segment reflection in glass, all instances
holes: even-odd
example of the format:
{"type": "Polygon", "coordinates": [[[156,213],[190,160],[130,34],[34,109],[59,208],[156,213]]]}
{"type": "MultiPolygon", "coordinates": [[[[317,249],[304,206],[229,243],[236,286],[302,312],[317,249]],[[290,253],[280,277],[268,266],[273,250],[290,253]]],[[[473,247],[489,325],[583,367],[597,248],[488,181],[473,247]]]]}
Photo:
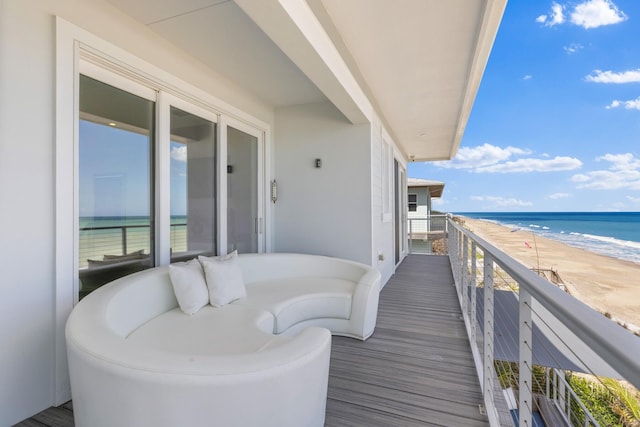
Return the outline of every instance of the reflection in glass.
{"type": "Polygon", "coordinates": [[[227,138],[227,153],[228,157],[227,180],[227,228],[228,252],[236,250],[240,253],[258,253],[258,234],[260,225],[258,219],[258,139],[253,136],[232,127],[228,127],[227,138]]]}
{"type": "Polygon", "coordinates": [[[171,106],[170,120],[171,132],[171,174],[170,200],[171,222],[171,261],[192,258],[197,255],[214,255],[216,246],[215,182],[216,124],[212,122],[171,106]]]}
{"type": "Polygon", "coordinates": [[[79,256],[80,298],[98,287],[121,276],[154,266],[153,182],[153,171],[152,164],[154,140],[154,102],[142,98],[85,76],[80,76],[78,201],[79,205],[79,256]]]}

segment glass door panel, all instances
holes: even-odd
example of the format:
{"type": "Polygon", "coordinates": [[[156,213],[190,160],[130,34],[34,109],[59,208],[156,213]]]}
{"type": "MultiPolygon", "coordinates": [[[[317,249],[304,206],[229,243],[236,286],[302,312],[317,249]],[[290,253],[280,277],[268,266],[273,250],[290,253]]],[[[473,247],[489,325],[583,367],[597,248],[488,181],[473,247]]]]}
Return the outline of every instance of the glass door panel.
{"type": "Polygon", "coordinates": [[[79,164],[78,171],[79,257],[78,262],[81,298],[98,287],[117,278],[154,265],[154,187],[153,174],[155,102],[122,90],[81,74],[79,88],[79,164]]]}
{"type": "Polygon", "coordinates": [[[214,255],[216,248],[216,167],[216,123],[172,106],[170,110],[170,131],[171,135],[170,150],[170,242],[172,262],[192,258],[198,255],[214,255]]]}
{"type": "Polygon", "coordinates": [[[261,252],[261,236],[263,224],[260,215],[259,202],[260,198],[259,189],[259,169],[260,147],[259,138],[228,125],[227,130],[227,252],[236,250],[240,253],[252,253],[261,252]]]}

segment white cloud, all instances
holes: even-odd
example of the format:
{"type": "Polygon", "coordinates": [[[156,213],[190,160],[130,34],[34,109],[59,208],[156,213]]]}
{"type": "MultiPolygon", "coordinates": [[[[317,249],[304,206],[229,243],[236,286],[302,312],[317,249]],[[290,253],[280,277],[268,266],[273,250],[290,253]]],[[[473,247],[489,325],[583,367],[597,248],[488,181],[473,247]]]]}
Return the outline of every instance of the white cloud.
{"type": "Polygon", "coordinates": [[[551,159],[547,159],[525,158],[493,165],[476,168],[475,172],[508,173],[548,172],[574,170],[582,167],[582,162],[575,158],[563,156],[559,156],[551,159]]]}
{"type": "Polygon", "coordinates": [[[184,162],[188,161],[187,160],[187,145],[183,145],[179,147],[173,147],[170,154],[171,158],[177,161],[184,162]]]}
{"type": "Polygon", "coordinates": [[[580,44],[576,43],[572,43],[568,45],[563,47],[563,48],[567,54],[571,54],[575,53],[580,50],[584,48],[584,46],[580,44]]]}
{"type": "Polygon", "coordinates": [[[529,157],[509,160],[513,157],[528,155],[532,154],[531,150],[518,148],[510,146],[503,148],[486,143],[480,146],[460,148],[455,158],[450,161],[433,162],[434,165],[444,168],[457,169],[464,169],[478,173],[516,173],[539,172],[547,172],[573,170],[582,166],[582,162],[576,158],[563,156],[551,158],[546,153],[541,156],[544,158],[533,158],[529,157]]]}
{"type": "Polygon", "coordinates": [[[461,147],[454,159],[449,161],[433,162],[436,165],[444,168],[463,169],[473,169],[484,166],[492,165],[508,159],[513,155],[520,155],[529,154],[531,151],[509,146],[505,148],[498,147],[487,143],[474,147],[461,147]]]}
{"type": "Polygon", "coordinates": [[[520,200],[513,198],[508,198],[497,196],[473,196],[470,198],[474,201],[487,202],[492,206],[487,207],[524,207],[533,205],[531,202],[520,200]]]}
{"type": "Polygon", "coordinates": [[[541,15],[536,18],[536,22],[543,24],[546,26],[552,26],[564,23],[565,22],[564,11],[563,13],[564,7],[557,2],[553,2],[551,7],[551,11],[546,15],[541,15]]]}
{"type": "Polygon", "coordinates": [[[523,80],[527,81],[528,80],[532,79],[532,75],[525,75],[523,78],[523,80]]]}
{"type": "Polygon", "coordinates": [[[633,83],[640,82],[640,68],[635,70],[631,70],[620,72],[616,72],[609,70],[605,71],[599,70],[595,70],[590,74],[585,77],[585,80],[589,82],[612,84],[616,84],[633,83]]]}
{"type": "Polygon", "coordinates": [[[606,170],[597,170],[583,174],[573,175],[572,181],[578,183],[578,188],[585,189],[590,189],[613,190],[619,189],[640,190],[640,159],[629,153],[623,154],[609,154],[596,158],[597,161],[605,161],[611,164],[606,170]]]}
{"type": "Polygon", "coordinates": [[[613,165],[609,168],[612,170],[640,170],[640,159],[635,157],[632,153],[616,154],[612,154],[608,153],[603,156],[597,157],[596,160],[599,161],[603,160],[611,163],[613,165]]]}
{"type": "Polygon", "coordinates": [[[573,24],[581,26],[586,29],[594,28],[606,25],[616,24],[624,21],[628,19],[625,13],[619,10],[615,4],[610,0],[588,0],[577,5],[571,14],[570,19],[573,24]]]}
{"type": "Polygon", "coordinates": [[[555,200],[566,198],[570,197],[570,194],[566,193],[556,193],[549,195],[549,198],[555,200]]]}
{"type": "Polygon", "coordinates": [[[635,203],[640,204],[640,197],[626,196],[627,199],[633,203],[635,203]]]}
{"type": "Polygon", "coordinates": [[[636,98],[638,99],[632,100],[623,101],[619,100],[615,100],[609,105],[604,108],[608,109],[612,109],[617,108],[622,106],[626,109],[630,110],[634,109],[636,110],[640,110],[640,97],[636,98]]]}
{"type": "Polygon", "coordinates": [[[584,174],[577,174],[572,176],[571,181],[578,183],[582,182],[586,182],[590,180],[589,176],[588,176],[584,174]]]}

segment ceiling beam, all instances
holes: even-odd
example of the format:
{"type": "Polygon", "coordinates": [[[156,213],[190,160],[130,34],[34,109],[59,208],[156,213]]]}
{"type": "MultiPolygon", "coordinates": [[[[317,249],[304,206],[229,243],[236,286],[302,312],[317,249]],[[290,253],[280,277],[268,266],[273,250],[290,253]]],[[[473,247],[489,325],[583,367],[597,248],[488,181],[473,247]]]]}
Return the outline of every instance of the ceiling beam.
{"type": "Polygon", "coordinates": [[[372,121],[373,111],[372,105],[324,29],[305,0],[234,0],[238,5],[262,30],[296,65],[343,114],[353,124],[369,123],[372,121]]]}

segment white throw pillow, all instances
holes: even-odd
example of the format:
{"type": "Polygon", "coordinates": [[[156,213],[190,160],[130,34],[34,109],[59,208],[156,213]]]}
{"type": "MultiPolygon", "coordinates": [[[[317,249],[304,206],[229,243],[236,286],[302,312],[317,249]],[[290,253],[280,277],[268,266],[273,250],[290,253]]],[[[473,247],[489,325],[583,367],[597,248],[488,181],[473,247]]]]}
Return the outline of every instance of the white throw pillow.
{"type": "Polygon", "coordinates": [[[198,260],[195,258],[189,261],[170,264],[169,269],[170,276],[176,298],[181,309],[185,314],[193,315],[203,307],[209,303],[209,296],[204,274],[201,266],[198,260]]]}
{"type": "Polygon", "coordinates": [[[199,256],[198,259],[202,265],[205,274],[206,282],[209,292],[209,299],[211,304],[215,307],[220,307],[238,299],[246,297],[246,290],[236,250],[229,255],[216,257],[209,257],[199,256]]]}

